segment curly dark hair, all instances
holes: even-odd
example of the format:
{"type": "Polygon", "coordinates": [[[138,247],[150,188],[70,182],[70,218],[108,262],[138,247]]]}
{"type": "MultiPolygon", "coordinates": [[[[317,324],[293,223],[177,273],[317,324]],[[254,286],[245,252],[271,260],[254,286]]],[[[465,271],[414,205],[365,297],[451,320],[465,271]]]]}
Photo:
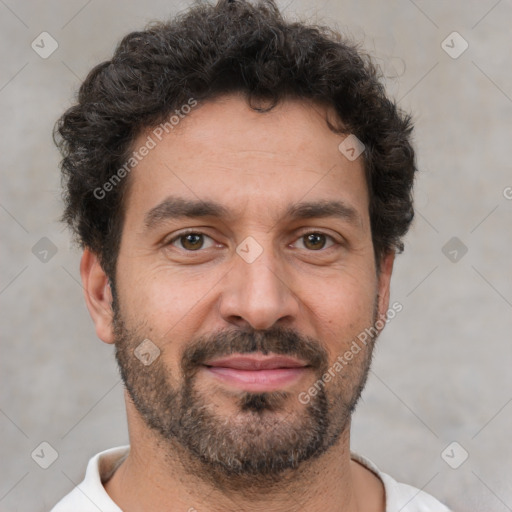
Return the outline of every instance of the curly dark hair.
{"type": "Polygon", "coordinates": [[[66,111],[55,125],[54,140],[63,155],[61,164],[65,211],[62,218],[72,229],[78,242],[96,253],[108,277],[113,280],[123,224],[124,198],[130,179],[122,180],[100,199],[95,192],[112,178],[129,157],[135,140],[145,129],[157,126],[192,98],[199,102],[214,98],[222,94],[242,92],[253,109],[266,112],[285,98],[309,99],[333,106],[342,124],[337,128],[326,120],[332,130],[355,135],[365,146],[363,157],[370,202],[369,211],[376,262],[389,251],[402,252],[402,237],[407,231],[413,218],[412,189],[416,168],[411,139],[412,119],[386,96],[379,69],[368,55],[356,45],[329,27],[285,21],[273,0],[262,0],[256,5],[243,0],[220,0],[216,5],[199,4],[171,20],[150,23],[145,30],[129,33],[119,43],[111,60],[103,62],[92,69],[79,89],[77,103],[66,111]],[[271,100],[266,109],[254,104],[255,99],[271,100]]]}

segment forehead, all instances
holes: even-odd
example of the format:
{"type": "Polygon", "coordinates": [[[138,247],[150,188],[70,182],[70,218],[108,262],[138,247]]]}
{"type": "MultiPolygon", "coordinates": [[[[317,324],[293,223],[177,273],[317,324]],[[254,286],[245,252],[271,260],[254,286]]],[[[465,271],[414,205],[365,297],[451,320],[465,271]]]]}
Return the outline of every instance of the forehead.
{"type": "Polygon", "coordinates": [[[270,111],[263,113],[252,110],[242,96],[230,95],[197,105],[186,115],[175,117],[173,127],[155,137],[154,127],[139,135],[132,147],[135,151],[145,145],[150,138],[156,143],[131,171],[129,191],[125,205],[127,214],[143,218],[153,208],[170,196],[225,204],[225,213],[236,219],[244,214],[253,220],[275,219],[278,211],[289,211],[291,206],[303,202],[340,201],[357,211],[363,223],[367,221],[368,197],[362,157],[350,162],[339,150],[338,146],[346,136],[334,133],[327,125],[326,118],[336,124],[335,116],[329,108],[309,101],[285,100],[270,111]]]}

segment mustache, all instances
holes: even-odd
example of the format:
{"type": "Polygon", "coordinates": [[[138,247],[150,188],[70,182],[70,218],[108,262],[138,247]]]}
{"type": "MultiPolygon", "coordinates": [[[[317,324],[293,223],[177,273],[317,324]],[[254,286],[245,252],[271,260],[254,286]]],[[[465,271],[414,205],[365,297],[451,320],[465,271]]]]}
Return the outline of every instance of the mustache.
{"type": "Polygon", "coordinates": [[[181,363],[182,370],[186,374],[192,372],[212,358],[223,357],[236,353],[247,354],[260,352],[266,355],[270,353],[281,355],[296,357],[304,360],[315,369],[326,367],[328,360],[328,353],[316,339],[301,335],[292,329],[277,327],[265,330],[225,330],[216,332],[197,339],[186,348],[182,356],[181,363]]]}

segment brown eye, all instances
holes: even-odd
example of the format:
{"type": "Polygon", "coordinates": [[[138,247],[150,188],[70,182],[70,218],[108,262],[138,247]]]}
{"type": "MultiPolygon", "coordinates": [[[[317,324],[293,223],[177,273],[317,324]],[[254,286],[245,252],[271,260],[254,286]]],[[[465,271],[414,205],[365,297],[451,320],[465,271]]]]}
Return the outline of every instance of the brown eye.
{"type": "Polygon", "coordinates": [[[213,244],[213,239],[205,234],[198,232],[188,232],[177,236],[170,241],[168,245],[173,245],[179,249],[183,249],[190,252],[196,252],[201,249],[210,248],[213,244]],[[205,240],[210,240],[210,245],[205,245],[205,240]]]}
{"type": "Polygon", "coordinates": [[[306,249],[310,251],[320,251],[324,249],[328,249],[332,246],[337,244],[336,243],[332,236],[325,234],[321,232],[311,232],[303,234],[296,243],[300,242],[302,246],[298,248],[306,249]],[[327,244],[330,242],[329,246],[327,244]]]}
{"type": "Polygon", "coordinates": [[[309,233],[311,234],[304,235],[305,245],[308,249],[317,250],[324,248],[326,241],[326,235],[319,233],[309,233]]]}
{"type": "Polygon", "coordinates": [[[203,242],[202,235],[198,234],[186,234],[188,235],[181,236],[179,240],[182,240],[182,245],[185,249],[190,250],[196,250],[202,248],[203,242]]]}

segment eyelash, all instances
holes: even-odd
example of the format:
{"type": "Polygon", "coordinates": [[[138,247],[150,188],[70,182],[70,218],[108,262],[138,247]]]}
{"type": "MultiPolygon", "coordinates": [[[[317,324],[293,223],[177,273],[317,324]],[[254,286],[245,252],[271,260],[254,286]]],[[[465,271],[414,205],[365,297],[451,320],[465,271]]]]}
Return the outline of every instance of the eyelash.
{"type": "MultiPolygon", "coordinates": [[[[309,250],[308,252],[314,253],[318,253],[327,251],[337,245],[341,245],[341,243],[335,240],[333,236],[326,233],[322,231],[316,230],[306,232],[302,233],[296,240],[301,239],[311,234],[322,235],[329,239],[334,243],[331,246],[317,250],[309,250]]],[[[214,239],[207,234],[197,230],[192,229],[181,232],[164,244],[166,246],[173,245],[174,242],[187,235],[192,234],[204,236],[213,240],[214,239]]],[[[177,248],[191,254],[203,252],[206,249],[199,249],[194,251],[181,248],[177,248]]]]}

